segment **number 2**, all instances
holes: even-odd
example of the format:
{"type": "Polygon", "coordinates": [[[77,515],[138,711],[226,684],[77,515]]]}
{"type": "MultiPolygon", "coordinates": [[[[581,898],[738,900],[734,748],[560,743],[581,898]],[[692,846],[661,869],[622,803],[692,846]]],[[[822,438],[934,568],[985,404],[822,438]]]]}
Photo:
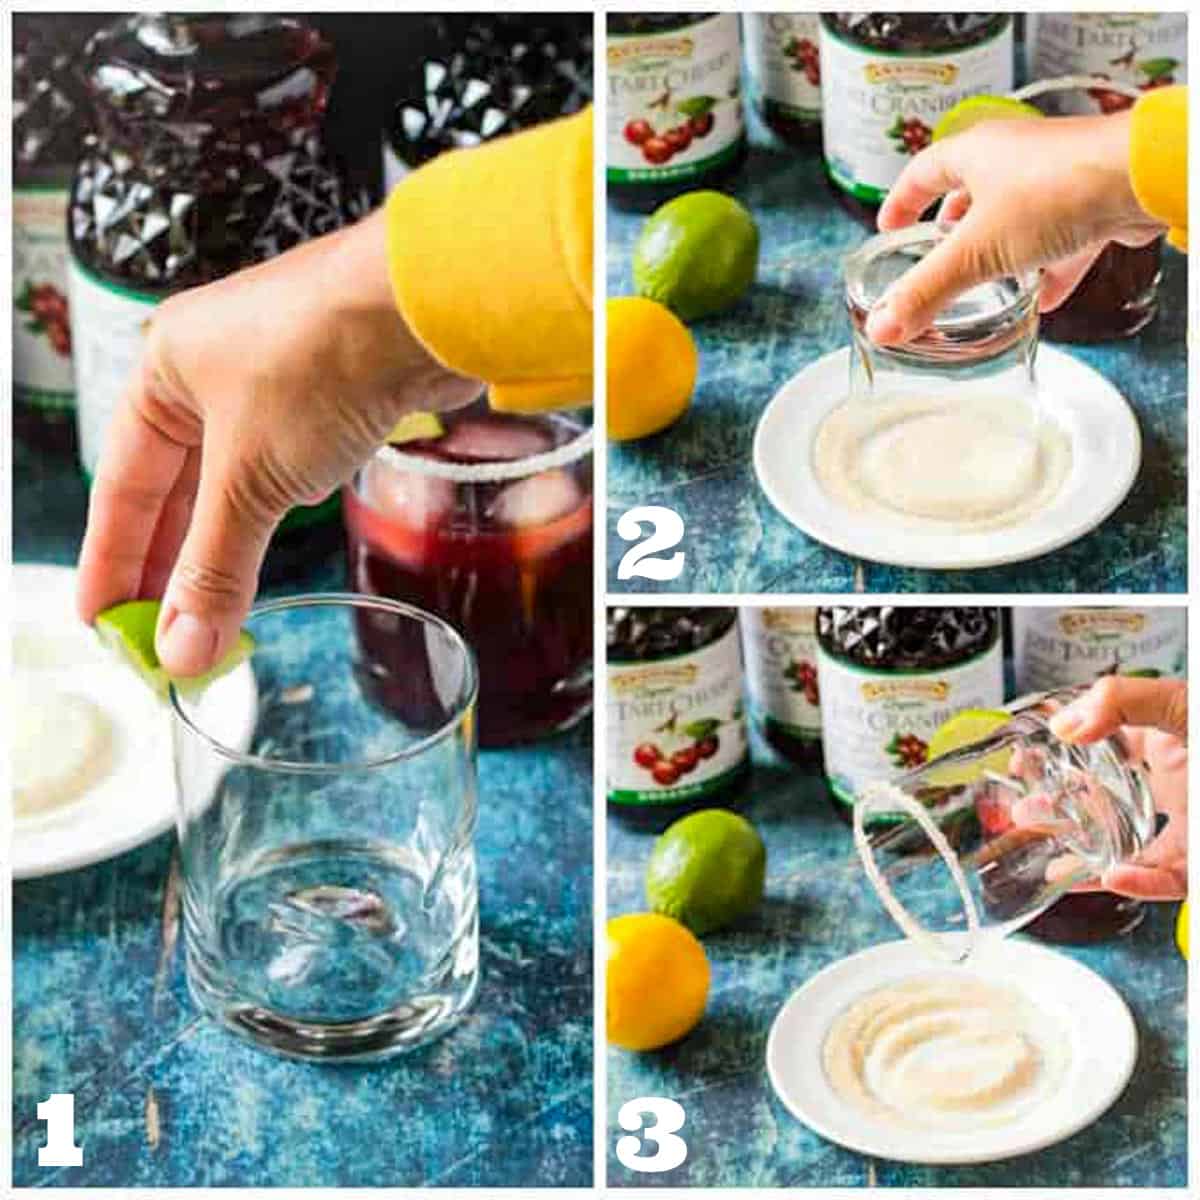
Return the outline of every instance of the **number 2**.
{"type": "Polygon", "coordinates": [[[74,1107],[75,1101],[74,1093],[54,1093],[45,1101],[37,1104],[37,1118],[46,1123],[46,1144],[38,1150],[38,1166],[54,1167],[83,1166],[83,1149],[75,1145],[74,1107]]]}
{"type": "Polygon", "coordinates": [[[646,1173],[659,1173],[673,1170],[686,1160],[688,1151],[686,1140],[676,1135],[686,1121],[685,1110],[677,1101],[661,1097],[640,1097],[624,1103],[618,1112],[618,1124],[631,1135],[619,1137],[615,1149],[618,1160],[629,1170],[646,1173]],[[642,1155],[638,1153],[648,1141],[656,1147],[654,1154],[642,1155]],[[654,1123],[643,1129],[643,1112],[655,1117],[654,1123]]]}
{"type": "Polygon", "coordinates": [[[683,539],[685,528],[682,518],[672,509],[662,506],[639,506],[626,511],[618,520],[617,533],[625,541],[634,541],[641,537],[643,523],[649,524],[652,529],[650,536],[626,552],[619,563],[617,576],[620,581],[637,576],[661,582],[677,579],[683,570],[685,555],[680,550],[669,558],[656,558],[650,556],[677,546],[683,539]]]}

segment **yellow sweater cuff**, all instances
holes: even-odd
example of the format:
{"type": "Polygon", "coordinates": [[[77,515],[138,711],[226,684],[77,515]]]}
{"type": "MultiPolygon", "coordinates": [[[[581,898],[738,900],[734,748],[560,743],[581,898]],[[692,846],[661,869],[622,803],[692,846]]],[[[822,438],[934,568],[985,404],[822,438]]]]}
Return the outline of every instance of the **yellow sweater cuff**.
{"type": "Polygon", "coordinates": [[[1187,181],[1188,150],[1187,133],[1187,87],[1178,86],[1154,89],[1142,96],[1132,109],[1130,139],[1130,177],[1135,196],[1145,212],[1169,226],[1168,241],[1182,249],[1187,249],[1187,181]]]}
{"type": "Polygon", "coordinates": [[[475,148],[441,155],[396,187],[387,202],[389,271],[397,305],[410,329],[439,361],[457,372],[487,382],[493,407],[530,412],[592,403],[592,114],[590,110],[475,148]]]}

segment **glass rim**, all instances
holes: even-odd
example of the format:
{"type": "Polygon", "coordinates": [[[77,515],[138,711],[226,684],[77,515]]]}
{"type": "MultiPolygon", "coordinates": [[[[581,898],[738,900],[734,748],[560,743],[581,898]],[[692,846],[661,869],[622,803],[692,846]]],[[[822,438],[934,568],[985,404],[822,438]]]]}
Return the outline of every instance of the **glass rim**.
{"type": "MultiPolygon", "coordinates": [[[[954,223],[933,220],[918,222],[899,229],[877,233],[844,256],[842,263],[844,287],[848,299],[854,307],[867,313],[886,295],[887,287],[880,291],[878,295],[868,296],[865,291],[865,275],[869,265],[882,256],[922,244],[928,245],[930,249],[943,241],[955,228],[954,223]]],[[[943,321],[940,315],[934,319],[929,330],[962,338],[977,330],[988,330],[1022,316],[1032,307],[1036,308],[1040,285],[1039,271],[1006,274],[1002,277],[1016,284],[1015,294],[1007,303],[983,316],[943,321]]]]}
{"type": "Polygon", "coordinates": [[[438,627],[462,653],[467,671],[464,693],[457,701],[453,712],[438,728],[413,744],[375,758],[334,763],[319,763],[270,758],[240,750],[227,745],[202,728],[185,710],[181,695],[173,681],[169,681],[168,694],[173,715],[177,722],[219,756],[236,765],[268,772],[311,775],[326,775],[373,771],[420,755],[445,739],[461,725],[477,700],[479,691],[479,673],[474,653],[461,634],[448,622],[436,614],[401,601],[349,592],[315,592],[271,600],[252,608],[247,620],[300,608],[373,609],[415,619],[426,625],[438,627]]]}
{"type": "Polygon", "coordinates": [[[378,449],[372,459],[360,468],[359,473],[372,461],[386,462],[396,469],[461,483],[482,483],[501,482],[524,478],[549,470],[569,465],[581,459],[594,449],[595,425],[589,424],[567,442],[550,450],[516,459],[475,463],[453,463],[406,452],[402,445],[385,444],[378,449]]]}

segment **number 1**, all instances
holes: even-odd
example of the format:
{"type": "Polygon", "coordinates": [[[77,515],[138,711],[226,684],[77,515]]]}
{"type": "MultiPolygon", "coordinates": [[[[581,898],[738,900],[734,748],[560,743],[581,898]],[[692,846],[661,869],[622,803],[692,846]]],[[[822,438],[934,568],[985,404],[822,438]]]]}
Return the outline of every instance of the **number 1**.
{"type": "Polygon", "coordinates": [[[38,1165],[45,1167],[83,1166],[83,1149],[75,1145],[74,1107],[75,1101],[73,1093],[56,1093],[37,1105],[37,1118],[46,1123],[46,1144],[38,1150],[38,1165]]]}

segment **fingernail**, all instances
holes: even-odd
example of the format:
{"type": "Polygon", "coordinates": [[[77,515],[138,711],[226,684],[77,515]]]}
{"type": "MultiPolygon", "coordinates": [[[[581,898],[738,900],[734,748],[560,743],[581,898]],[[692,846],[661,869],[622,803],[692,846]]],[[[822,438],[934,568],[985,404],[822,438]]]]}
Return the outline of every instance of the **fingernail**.
{"type": "Polygon", "coordinates": [[[157,646],[160,659],[172,674],[190,676],[202,673],[212,667],[217,641],[217,629],[206,620],[184,612],[169,612],[158,635],[157,646]]]}
{"type": "Polygon", "coordinates": [[[1188,749],[1186,745],[1181,745],[1172,748],[1165,753],[1160,760],[1160,764],[1163,769],[1169,771],[1174,771],[1186,769],[1188,764],[1188,749]]]}
{"type": "Polygon", "coordinates": [[[1086,723],[1086,716],[1075,705],[1071,705],[1054,714],[1050,719],[1049,724],[1051,731],[1061,740],[1070,742],[1086,723]]]}
{"type": "Polygon", "coordinates": [[[865,326],[865,332],[870,339],[879,344],[893,344],[903,340],[903,326],[893,311],[889,302],[884,301],[874,307],[868,315],[865,326]]]}

